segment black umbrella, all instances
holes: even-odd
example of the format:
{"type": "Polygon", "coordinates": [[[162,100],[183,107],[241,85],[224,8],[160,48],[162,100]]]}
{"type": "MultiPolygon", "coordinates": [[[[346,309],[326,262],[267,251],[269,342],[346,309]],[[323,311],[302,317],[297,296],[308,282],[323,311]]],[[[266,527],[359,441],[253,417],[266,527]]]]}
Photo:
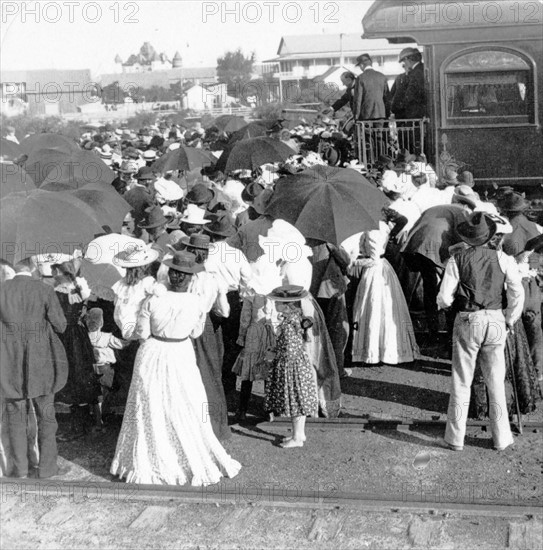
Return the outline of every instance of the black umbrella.
{"type": "Polygon", "coordinates": [[[262,121],[255,121],[248,124],[242,128],[232,133],[228,142],[229,144],[233,144],[239,141],[257,137],[263,137],[267,136],[270,129],[274,123],[262,121]]]}
{"type": "Polygon", "coordinates": [[[247,121],[242,117],[234,115],[221,115],[209,126],[214,126],[220,130],[224,132],[231,133],[236,131],[248,125],[247,121]]]}
{"type": "Polygon", "coordinates": [[[76,190],[68,192],[72,195],[76,197],[91,207],[94,211],[95,215],[101,226],[108,227],[114,232],[120,233],[125,216],[132,208],[115,190],[111,185],[95,184],[89,184],[76,190]]]}
{"type": "Polygon", "coordinates": [[[38,149],[30,154],[24,165],[25,169],[30,175],[38,186],[49,183],[57,183],[70,184],[74,190],[89,183],[103,182],[108,184],[112,182],[115,177],[114,172],[95,154],[89,151],[79,149],[69,152],[53,149],[38,149]]]}
{"type": "Polygon", "coordinates": [[[79,150],[79,147],[77,143],[69,138],[60,134],[46,133],[41,133],[37,134],[34,134],[22,140],[20,145],[23,152],[30,155],[30,154],[39,149],[53,149],[67,153],[79,150]]]}
{"type": "Polygon", "coordinates": [[[230,172],[240,169],[246,169],[253,170],[264,164],[284,161],[295,153],[290,147],[281,141],[276,139],[264,137],[258,137],[237,142],[227,147],[217,161],[216,168],[224,173],[230,172]]]}
{"type": "Polygon", "coordinates": [[[35,255],[45,253],[55,253],[73,254],[75,248],[82,248],[98,235],[104,233],[104,229],[90,206],[70,193],[54,193],[38,189],[28,194],[24,192],[12,193],[0,200],[0,238],[3,258],[11,262],[35,255]]]}
{"type": "Polygon", "coordinates": [[[190,171],[204,166],[208,166],[214,163],[215,159],[211,153],[205,150],[186,146],[182,146],[163,155],[153,163],[152,168],[154,171],[164,173],[168,171],[173,171],[177,170],[190,171]]]}
{"type": "Polygon", "coordinates": [[[10,164],[0,163],[0,198],[2,198],[10,193],[22,191],[30,192],[36,189],[34,182],[24,169],[14,164],[10,164]]]}
{"type": "Polygon", "coordinates": [[[317,166],[294,175],[281,178],[275,183],[273,195],[265,213],[275,218],[283,219],[292,224],[307,238],[312,238],[338,245],[351,236],[357,233],[378,228],[383,208],[387,205],[388,201],[384,194],[358,172],[352,169],[317,166]]]}

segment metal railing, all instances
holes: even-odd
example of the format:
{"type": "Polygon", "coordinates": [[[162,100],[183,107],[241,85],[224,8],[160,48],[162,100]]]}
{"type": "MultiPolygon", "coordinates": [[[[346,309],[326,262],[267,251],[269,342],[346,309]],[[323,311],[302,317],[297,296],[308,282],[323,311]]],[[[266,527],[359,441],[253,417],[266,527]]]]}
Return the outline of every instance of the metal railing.
{"type": "Polygon", "coordinates": [[[356,133],[358,156],[359,160],[365,165],[374,166],[380,156],[387,155],[395,161],[400,151],[406,150],[414,154],[426,153],[425,148],[425,125],[428,119],[403,119],[395,120],[386,120],[361,121],[356,123],[356,133]]]}

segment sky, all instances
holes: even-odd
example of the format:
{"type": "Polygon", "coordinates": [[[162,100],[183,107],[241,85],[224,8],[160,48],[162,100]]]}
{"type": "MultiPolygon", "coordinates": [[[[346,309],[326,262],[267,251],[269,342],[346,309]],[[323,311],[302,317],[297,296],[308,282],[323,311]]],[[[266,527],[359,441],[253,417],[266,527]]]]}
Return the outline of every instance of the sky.
{"type": "Polygon", "coordinates": [[[259,62],[276,56],[281,36],[308,34],[362,33],[361,19],[373,1],[281,1],[239,2],[149,1],[101,1],[97,2],[69,0],[34,2],[0,0],[1,15],[0,70],[33,69],[90,69],[93,76],[112,71],[115,66],[113,60],[118,53],[124,62],[130,54],[138,52],[144,41],[150,42],[158,52],[165,52],[171,59],[176,51],[180,52],[185,67],[216,66],[216,60],[227,51],[239,48],[247,55],[254,51],[259,62]]]}

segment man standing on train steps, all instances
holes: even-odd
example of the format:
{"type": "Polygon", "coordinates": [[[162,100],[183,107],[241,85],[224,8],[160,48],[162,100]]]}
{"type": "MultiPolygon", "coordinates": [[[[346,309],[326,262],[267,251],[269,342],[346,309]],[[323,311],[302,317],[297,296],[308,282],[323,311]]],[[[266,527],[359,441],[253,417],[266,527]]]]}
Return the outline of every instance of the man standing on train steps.
{"type": "Polygon", "coordinates": [[[422,119],[426,114],[426,96],[424,70],[424,66],[421,52],[415,48],[409,47],[403,49],[400,54],[399,59],[407,75],[401,75],[397,79],[393,88],[394,93],[391,98],[392,111],[397,119],[422,119]]]}
{"type": "Polygon", "coordinates": [[[382,73],[377,71],[372,68],[372,59],[369,54],[365,53],[358,57],[356,65],[362,69],[362,74],[357,77],[354,87],[353,96],[353,105],[354,109],[353,113],[355,120],[360,121],[382,120],[387,118],[389,113],[389,90],[386,76],[382,73]]]}

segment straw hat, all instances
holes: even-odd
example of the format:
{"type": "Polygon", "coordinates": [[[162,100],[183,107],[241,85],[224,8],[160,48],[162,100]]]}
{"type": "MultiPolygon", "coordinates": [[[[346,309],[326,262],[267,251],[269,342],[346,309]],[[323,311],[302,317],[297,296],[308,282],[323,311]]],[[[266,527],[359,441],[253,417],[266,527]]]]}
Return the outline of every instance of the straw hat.
{"type": "Polygon", "coordinates": [[[302,286],[290,285],[283,285],[272,290],[272,292],[267,295],[268,298],[275,301],[286,302],[290,302],[299,301],[308,296],[309,293],[302,286]]]}
{"type": "Polygon", "coordinates": [[[207,224],[212,221],[204,218],[206,211],[194,204],[188,204],[182,217],[181,222],[189,224],[198,225],[202,225],[207,224]]]}
{"type": "Polygon", "coordinates": [[[141,247],[135,246],[122,251],[115,255],[113,261],[115,266],[127,268],[139,267],[151,264],[159,258],[159,251],[151,248],[149,246],[141,247]]]}

